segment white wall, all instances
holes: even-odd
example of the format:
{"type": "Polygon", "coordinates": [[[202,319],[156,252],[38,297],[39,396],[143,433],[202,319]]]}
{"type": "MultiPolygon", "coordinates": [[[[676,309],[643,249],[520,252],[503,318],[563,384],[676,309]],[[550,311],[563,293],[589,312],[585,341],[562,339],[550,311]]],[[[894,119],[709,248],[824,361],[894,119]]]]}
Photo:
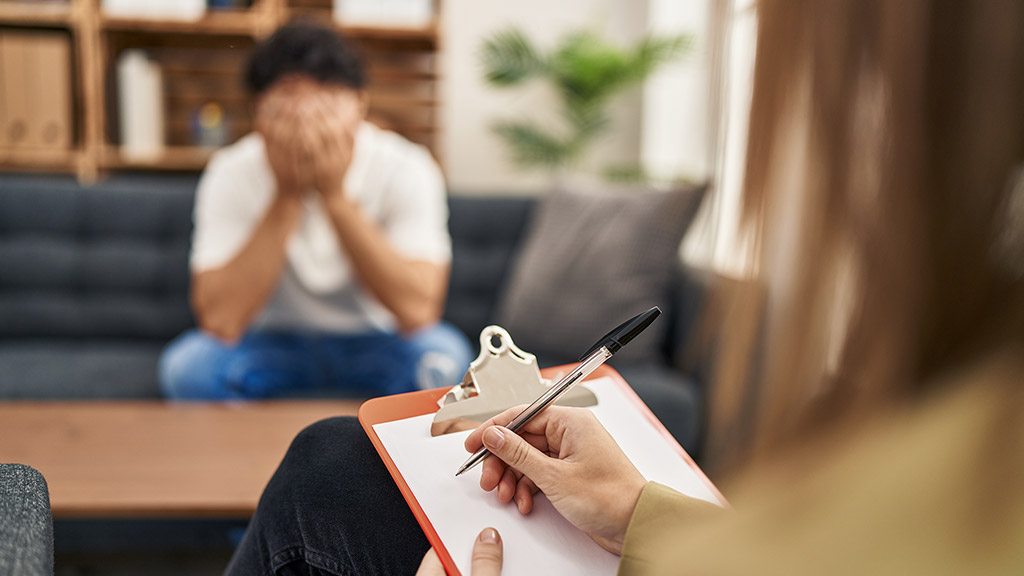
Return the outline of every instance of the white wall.
{"type": "MultiPolygon", "coordinates": [[[[495,32],[513,25],[521,27],[542,50],[549,49],[568,31],[586,27],[599,31],[615,42],[630,44],[641,38],[648,28],[647,0],[441,0],[444,46],[442,50],[441,121],[444,131],[441,138],[442,161],[452,190],[469,193],[518,192],[541,192],[549,188],[549,177],[543,173],[525,172],[511,163],[504,145],[491,131],[491,124],[500,119],[549,119],[555,110],[556,100],[539,84],[528,88],[498,89],[487,86],[483,79],[479,55],[482,43],[495,32]]],[[[597,165],[634,163],[639,162],[642,136],[641,90],[637,89],[618,101],[614,131],[607,140],[596,145],[590,155],[597,165]]]]}
{"type": "Polygon", "coordinates": [[[712,4],[714,0],[648,0],[648,20],[651,33],[662,35],[689,34],[694,38],[693,48],[685,58],[666,64],[647,80],[643,89],[642,122],[640,149],[641,162],[647,173],[657,179],[672,180],[682,178],[693,180],[705,180],[710,173],[712,160],[710,132],[714,127],[710,119],[713,111],[709,104],[709,82],[712,65],[712,54],[710,33],[712,4]]]}

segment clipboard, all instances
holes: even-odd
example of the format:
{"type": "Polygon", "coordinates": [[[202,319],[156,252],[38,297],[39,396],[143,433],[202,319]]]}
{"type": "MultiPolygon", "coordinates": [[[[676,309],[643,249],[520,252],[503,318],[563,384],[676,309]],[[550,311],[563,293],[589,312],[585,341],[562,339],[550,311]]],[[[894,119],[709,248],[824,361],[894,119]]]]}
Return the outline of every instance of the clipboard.
{"type": "MultiPolygon", "coordinates": [[[[358,418],[364,429],[403,495],[448,574],[460,575],[455,561],[443,543],[442,539],[406,480],[375,430],[375,425],[436,413],[439,409],[439,403],[450,388],[433,389],[367,400],[359,409],[358,418]]],[[[612,368],[606,365],[597,369],[584,383],[605,378],[611,380],[632,405],[632,409],[641,415],[704,484],[721,505],[727,505],[724,497],[620,375],[612,368]]],[[[571,369],[571,365],[547,368],[540,373],[545,377],[553,377],[559,373],[571,369]]]]}

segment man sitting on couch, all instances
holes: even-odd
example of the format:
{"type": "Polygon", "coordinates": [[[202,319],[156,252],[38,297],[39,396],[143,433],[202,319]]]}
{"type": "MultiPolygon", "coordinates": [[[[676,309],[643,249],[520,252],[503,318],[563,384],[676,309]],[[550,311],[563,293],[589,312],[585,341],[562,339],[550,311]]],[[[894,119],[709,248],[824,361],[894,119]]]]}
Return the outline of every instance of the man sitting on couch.
{"type": "Polygon", "coordinates": [[[160,361],[160,383],[167,397],[179,399],[237,399],[320,394],[380,395],[459,382],[471,358],[468,342],[456,329],[439,322],[447,289],[451,250],[443,176],[427,150],[365,121],[367,102],[363,64],[358,54],[330,29],[307,22],[284,26],[254,50],[246,69],[246,83],[254,98],[255,132],[217,153],[206,168],[197,190],[191,259],[193,307],[200,329],[187,332],[168,345],[160,361]]]}

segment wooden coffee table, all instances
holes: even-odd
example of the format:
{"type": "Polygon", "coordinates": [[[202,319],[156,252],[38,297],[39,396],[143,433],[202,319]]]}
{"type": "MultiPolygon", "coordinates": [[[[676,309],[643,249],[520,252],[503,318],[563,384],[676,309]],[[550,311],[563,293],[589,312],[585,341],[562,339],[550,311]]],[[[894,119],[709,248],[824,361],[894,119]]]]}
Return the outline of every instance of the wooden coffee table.
{"type": "Polygon", "coordinates": [[[18,462],[37,468],[48,481],[53,517],[248,517],[255,510],[259,497],[295,435],[307,425],[330,416],[355,415],[361,401],[289,401],[235,404],[167,403],[156,401],[119,401],[115,402],[0,402],[0,462],[18,462]]]}

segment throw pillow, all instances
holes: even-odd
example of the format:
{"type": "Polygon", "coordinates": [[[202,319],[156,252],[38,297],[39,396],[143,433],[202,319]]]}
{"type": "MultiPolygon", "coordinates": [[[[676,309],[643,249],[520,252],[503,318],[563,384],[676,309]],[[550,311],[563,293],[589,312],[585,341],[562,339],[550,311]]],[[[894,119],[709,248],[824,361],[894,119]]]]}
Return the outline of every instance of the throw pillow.
{"type": "MultiPolygon", "coordinates": [[[[678,250],[684,234],[695,215],[706,187],[700,186],[661,191],[638,187],[579,190],[563,189],[551,193],[539,206],[498,308],[498,323],[507,329],[518,346],[549,361],[565,362],[574,360],[600,337],[626,319],[657,304],[667,313],[670,284],[678,265],[678,250]]],[[[668,318],[662,318],[615,356],[618,361],[643,361],[658,358],[668,318]]]]}

